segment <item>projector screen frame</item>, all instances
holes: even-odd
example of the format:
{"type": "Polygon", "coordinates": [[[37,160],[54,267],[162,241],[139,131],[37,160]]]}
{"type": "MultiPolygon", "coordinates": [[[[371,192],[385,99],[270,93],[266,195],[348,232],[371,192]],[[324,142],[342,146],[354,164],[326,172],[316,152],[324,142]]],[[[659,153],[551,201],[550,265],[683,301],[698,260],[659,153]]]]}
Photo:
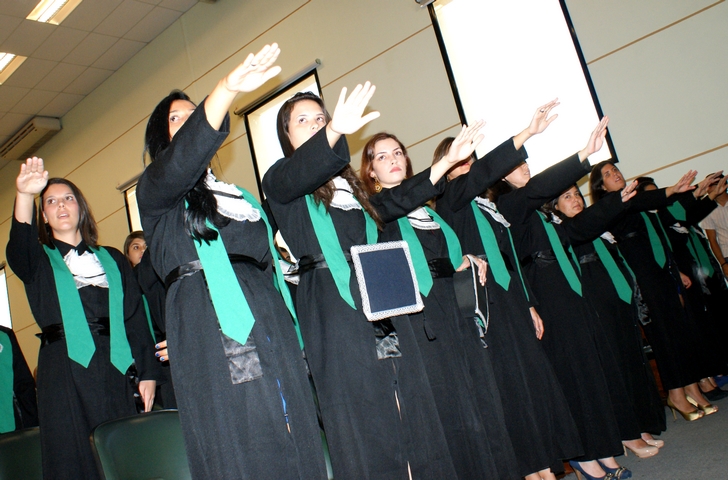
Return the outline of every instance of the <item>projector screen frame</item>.
{"type": "MultiPolygon", "coordinates": [[[[460,121],[463,124],[468,124],[467,117],[463,106],[445,42],[439,23],[433,2],[427,6],[431,21],[453,96],[460,121]]],[[[587,85],[597,114],[600,120],[604,115],[599,99],[577,36],[565,0],[559,0],[559,4],[565,21],[587,85]]],[[[610,162],[618,163],[619,161],[609,130],[607,130],[606,140],[606,144],[611,156],[610,162]]]]}

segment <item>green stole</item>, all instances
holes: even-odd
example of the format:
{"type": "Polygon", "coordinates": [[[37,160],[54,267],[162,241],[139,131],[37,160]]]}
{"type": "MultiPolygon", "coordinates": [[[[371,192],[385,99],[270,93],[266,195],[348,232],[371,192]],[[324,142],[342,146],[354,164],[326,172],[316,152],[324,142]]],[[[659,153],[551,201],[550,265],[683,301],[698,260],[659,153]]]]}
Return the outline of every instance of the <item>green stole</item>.
{"type": "Polygon", "coordinates": [[[13,354],[10,338],[5,332],[0,331],[0,430],[0,434],[14,431],[16,427],[15,421],[13,395],[14,387],[13,354]]]}
{"type": "MultiPolygon", "coordinates": [[[[222,332],[242,345],[246,343],[255,322],[252,312],[232,266],[220,232],[208,221],[207,226],[218,233],[217,239],[208,243],[200,241],[193,242],[204,271],[211,300],[214,309],[222,332]],[[239,288],[230,288],[235,284],[239,288]]],[[[260,212],[261,217],[266,225],[269,247],[273,261],[275,286],[283,298],[293,320],[300,347],[303,349],[303,340],[301,335],[290,292],[287,287],[278,263],[278,254],[273,243],[273,237],[271,228],[265,212],[252,194],[237,186],[244,199],[260,212]]]]}
{"type": "MultiPolygon", "coordinates": [[[[95,351],[95,344],[87,322],[81,299],[72,274],[57,248],[52,249],[44,244],[44,250],[49,258],[53,271],[56,289],[60,306],[68,353],[68,357],[87,368],[95,351]]],[[[117,263],[104,247],[97,248],[89,247],[99,260],[105,271],[109,287],[109,304],[111,363],[124,375],[134,360],[132,354],[126,334],[124,316],[124,296],[122,279],[117,263]]]]}
{"type": "MultiPolygon", "coordinates": [[[[496,239],[494,231],[489,222],[484,218],[485,214],[480,208],[474,199],[471,204],[479,233],[489,265],[492,271],[495,280],[504,290],[508,291],[510,284],[510,275],[507,269],[496,239]]],[[[506,227],[519,276],[527,300],[529,300],[529,295],[525,284],[510,230],[506,227]]]]}
{"type": "Polygon", "coordinates": [[[698,265],[700,265],[708,277],[712,277],[715,271],[710,260],[710,257],[704,246],[698,233],[690,230],[687,246],[698,265]]]}
{"type": "Polygon", "coordinates": [[[154,331],[151,314],[146,296],[143,293],[142,296],[143,304],[148,325],[153,340],[155,344],[157,343],[156,338],[154,331]]]}
{"type": "MultiPolygon", "coordinates": [[[[547,234],[550,244],[561,270],[573,291],[582,297],[582,288],[580,280],[573,266],[569,261],[566,255],[566,252],[552,223],[546,221],[546,217],[544,213],[538,212],[540,218],[547,234]]],[[[571,246],[569,246],[569,251],[572,258],[580,272],[580,266],[571,246]]]]}
{"type": "MultiPolygon", "coordinates": [[[[695,232],[691,230],[690,231],[687,243],[687,247],[694,259],[696,263],[702,267],[708,277],[711,277],[715,271],[710,261],[710,258],[702,243],[695,232]]],[[[678,221],[686,221],[686,209],[678,202],[676,202],[666,208],[678,221]]]]}
{"type": "MultiPolygon", "coordinates": [[[[654,258],[660,267],[664,267],[666,263],[666,253],[656,230],[647,213],[641,211],[641,215],[644,221],[653,253],[654,258]]],[[[658,216],[657,219],[658,223],[664,234],[669,248],[672,249],[669,239],[658,216]]]]}
{"type": "MultiPolygon", "coordinates": [[[[323,256],[331,273],[340,296],[352,309],[356,310],[355,303],[351,294],[350,285],[351,269],[345,257],[332,219],[323,202],[317,203],[311,193],[305,196],[308,211],[317,240],[321,248],[323,256]]],[[[365,219],[367,244],[377,243],[378,233],[376,223],[362,206],[361,210],[365,219]]]]}
{"type": "Polygon", "coordinates": [[[616,262],[608,250],[602,238],[596,238],[593,242],[597,255],[607,271],[618,294],[619,298],[626,303],[631,304],[633,297],[633,291],[622,272],[619,268],[616,262]]]}
{"type": "MultiPolygon", "coordinates": [[[[403,240],[407,242],[411,254],[416,276],[421,294],[427,296],[433,285],[433,280],[425,254],[421,244],[416,234],[407,217],[402,217],[398,219],[398,223],[403,240]]],[[[458,238],[454,231],[441,217],[430,208],[425,205],[425,209],[439,225],[445,237],[450,260],[455,270],[462,264],[462,249],[458,238]]]]}

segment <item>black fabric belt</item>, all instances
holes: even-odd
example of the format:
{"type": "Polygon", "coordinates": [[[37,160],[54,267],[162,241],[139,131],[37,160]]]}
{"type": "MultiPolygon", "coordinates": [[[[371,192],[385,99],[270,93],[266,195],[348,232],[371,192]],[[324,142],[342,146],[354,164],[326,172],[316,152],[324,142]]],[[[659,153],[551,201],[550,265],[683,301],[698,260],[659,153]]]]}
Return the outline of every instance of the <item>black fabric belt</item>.
{"type": "MultiPolygon", "coordinates": [[[[41,347],[45,346],[65,338],[65,334],[63,324],[54,324],[42,328],[42,332],[35,335],[41,339],[41,347]]],[[[96,318],[87,318],[88,325],[92,335],[106,336],[110,336],[110,328],[109,317],[100,317],[96,318]]]]}
{"type": "MultiPolygon", "coordinates": [[[[165,285],[168,289],[173,283],[182,278],[190,276],[204,269],[203,268],[199,260],[195,260],[181,265],[172,270],[165,278],[165,285]]],[[[231,263],[246,263],[251,264],[262,271],[267,268],[267,264],[245,255],[239,254],[228,254],[228,257],[231,263]]]]}
{"type": "Polygon", "coordinates": [[[524,268],[528,266],[529,264],[534,263],[540,266],[545,266],[553,263],[557,261],[552,249],[544,251],[538,251],[533,253],[521,261],[521,266],[524,268]]]}
{"type": "Polygon", "coordinates": [[[597,253],[590,253],[582,256],[578,259],[580,264],[585,264],[593,262],[599,261],[599,257],[597,253]]]}
{"type": "Polygon", "coordinates": [[[455,270],[450,259],[448,258],[437,258],[428,261],[428,266],[431,273],[433,279],[442,278],[453,277],[455,270]]]}
{"type": "MultiPolygon", "coordinates": [[[[300,258],[298,264],[298,273],[301,274],[315,269],[324,268],[328,268],[328,265],[324,258],[324,254],[317,254],[313,255],[306,255],[300,258]]],[[[351,254],[347,252],[342,252],[347,262],[352,262],[351,254]]]]}

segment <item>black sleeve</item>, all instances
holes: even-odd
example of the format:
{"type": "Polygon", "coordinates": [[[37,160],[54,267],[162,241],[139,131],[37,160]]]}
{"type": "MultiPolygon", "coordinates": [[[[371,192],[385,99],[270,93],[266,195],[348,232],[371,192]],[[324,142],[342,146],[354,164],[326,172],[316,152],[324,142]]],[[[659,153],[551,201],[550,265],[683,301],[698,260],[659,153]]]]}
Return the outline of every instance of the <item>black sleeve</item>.
{"type": "Polygon", "coordinates": [[[429,168],[405,180],[398,186],[391,188],[385,188],[380,192],[370,197],[370,201],[384,223],[393,221],[405,216],[417,208],[423,205],[430,199],[438,195],[444,190],[445,182],[443,178],[434,186],[429,179],[430,172],[429,168]]]}
{"type": "Polygon", "coordinates": [[[6,257],[8,264],[14,273],[25,283],[30,283],[33,279],[37,270],[42,255],[44,255],[43,248],[39,241],[38,230],[36,224],[36,209],[34,203],[31,224],[21,223],[13,216],[11,220],[11,226],[9,240],[6,249],[6,257]]]}
{"type": "Polygon", "coordinates": [[[472,200],[509,173],[528,158],[525,148],[516,150],[512,137],[473,163],[469,172],[456,178],[449,182],[444,196],[448,197],[447,202],[450,209],[457,211],[469,205],[472,200]]]}
{"type": "Polygon", "coordinates": [[[147,167],[138,184],[137,195],[140,210],[151,216],[160,216],[177,205],[194,186],[207,169],[210,162],[229,132],[229,115],[225,117],[219,131],[214,129],[207,120],[205,112],[205,101],[203,101],[175,135],[170,145],[147,167]]]}
{"type": "Polygon", "coordinates": [[[344,136],[339,139],[333,149],[329,145],[325,127],[299,147],[290,158],[284,158],[277,161],[265,174],[262,182],[265,195],[277,203],[286,204],[313,192],[337,174],[350,163],[348,145],[344,136]]]}
{"type": "Polygon", "coordinates": [[[666,188],[661,188],[661,189],[639,192],[631,199],[626,204],[626,211],[631,212],[641,212],[663,208],[671,204],[675,201],[674,195],[668,198],[666,195],[666,188]]]}
{"type": "Polygon", "coordinates": [[[621,198],[620,192],[611,192],[593,205],[571,218],[565,219],[563,223],[564,230],[569,238],[571,243],[575,245],[592,241],[608,230],[611,223],[618,218],[625,208],[621,198]]]}
{"type": "MultiPolygon", "coordinates": [[[[694,199],[692,192],[688,192],[693,199],[694,200],[687,205],[683,205],[686,210],[686,223],[690,226],[696,226],[717,207],[717,203],[713,200],[706,196],[698,200],[694,199]]],[[[682,199],[678,200],[682,203],[682,199]]]]}
{"type": "Polygon", "coordinates": [[[26,428],[38,425],[38,414],[36,396],[36,386],[35,381],[20,348],[13,330],[3,328],[2,331],[6,332],[9,337],[12,346],[13,362],[13,389],[22,417],[22,428],[26,428]]]}
{"type": "Polygon", "coordinates": [[[588,160],[580,161],[577,153],[552,166],[531,178],[525,186],[502,196],[497,202],[499,211],[512,223],[517,224],[525,223],[533,212],[574,184],[591,170],[588,160]]]}
{"type": "Polygon", "coordinates": [[[148,249],[144,254],[139,264],[133,269],[141,290],[147,301],[152,319],[159,332],[163,335],[167,332],[164,318],[165,312],[166,290],[163,281],[157,274],[153,267],[151,259],[151,253],[148,249]]]}

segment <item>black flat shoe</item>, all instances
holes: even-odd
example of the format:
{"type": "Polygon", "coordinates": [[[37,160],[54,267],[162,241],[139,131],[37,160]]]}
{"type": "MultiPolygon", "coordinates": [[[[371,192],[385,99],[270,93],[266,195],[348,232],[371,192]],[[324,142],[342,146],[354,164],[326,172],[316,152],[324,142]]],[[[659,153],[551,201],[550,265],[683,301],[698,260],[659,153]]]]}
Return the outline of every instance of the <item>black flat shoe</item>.
{"type": "Polygon", "coordinates": [[[721,389],[717,387],[707,392],[702,392],[704,397],[708,400],[712,402],[728,397],[728,391],[721,390],[721,389]]]}

